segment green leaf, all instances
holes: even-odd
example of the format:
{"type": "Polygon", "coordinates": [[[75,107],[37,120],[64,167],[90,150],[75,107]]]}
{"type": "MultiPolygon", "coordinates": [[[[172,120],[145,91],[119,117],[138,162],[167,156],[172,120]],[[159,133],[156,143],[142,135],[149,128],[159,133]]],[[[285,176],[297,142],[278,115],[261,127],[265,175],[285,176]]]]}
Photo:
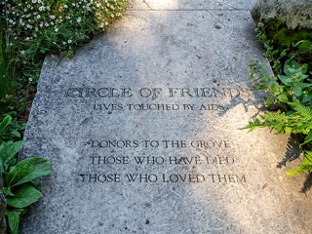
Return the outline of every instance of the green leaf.
{"type": "Polygon", "coordinates": [[[294,44],[294,47],[296,47],[302,43],[305,43],[307,41],[305,40],[301,40],[297,42],[294,44]]]}
{"type": "Polygon", "coordinates": [[[15,166],[11,167],[11,168],[5,179],[5,184],[12,187],[25,183],[42,176],[49,174],[51,170],[51,163],[49,160],[42,158],[28,158],[16,164],[15,166]]]}
{"type": "Polygon", "coordinates": [[[299,175],[304,172],[309,171],[307,172],[312,172],[312,163],[311,165],[301,164],[299,166],[291,170],[287,171],[287,175],[293,176],[294,175],[299,175]]]}
{"type": "Polygon", "coordinates": [[[7,116],[6,116],[0,124],[0,133],[11,123],[12,119],[13,118],[9,115],[7,116]]]}
{"type": "Polygon", "coordinates": [[[291,170],[287,171],[287,175],[298,175],[306,171],[311,172],[312,172],[312,152],[310,151],[305,151],[305,155],[300,165],[299,165],[295,168],[291,170]]]}
{"type": "Polygon", "coordinates": [[[19,131],[15,129],[16,130],[12,130],[11,133],[12,135],[18,138],[22,137],[21,136],[20,132],[19,131]]]}
{"type": "Polygon", "coordinates": [[[19,141],[15,142],[9,142],[4,145],[0,150],[0,156],[3,160],[4,163],[6,163],[13,158],[20,149],[23,144],[23,141],[19,141]]]}
{"type": "MultiPolygon", "coordinates": [[[[300,69],[302,74],[305,74],[307,72],[308,68],[308,64],[303,64],[301,68],[300,69]]],[[[306,77],[307,79],[307,76],[306,77]]]]}
{"type": "Polygon", "coordinates": [[[311,87],[312,85],[312,84],[306,83],[300,83],[300,87],[303,89],[308,88],[306,87],[311,87]]]}
{"type": "Polygon", "coordinates": [[[3,191],[6,196],[10,196],[8,195],[12,196],[15,196],[12,192],[10,187],[5,187],[4,186],[3,191]]]}
{"type": "Polygon", "coordinates": [[[240,129],[243,130],[248,129],[248,132],[250,132],[256,129],[257,128],[261,128],[265,127],[263,123],[258,118],[254,118],[250,120],[249,123],[249,124],[242,128],[240,129]]]}
{"type": "Polygon", "coordinates": [[[9,226],[10,233],[14,234],[18,234],[19,225],[20,221],[20,217],[24,210],[22,209],[15,209],[11,210],[6,210],[6,212],[5,214],[7,218],[9,226]]]}
{"type": "Polygon", "coordinates": [[[276,98],[280,101],[283,102],[288,102],[288,98],[286,93],[283,93],[281,94],[276,98]]]}
{"type": "Polygon", "coordinates": [[[7,204],[15,208],[24,208],[38,201],[42,196],[41,192],[36,189],[30,185],[26,184],[23,184],[19,189],[14,192],[15,196],[13,197],[8,196],[7,199],[7,204]]]}
{"type": "Polygon", "coordinates": [[[309,133],[305,138],[303,143],[299,145],[301,146],[300,147],[303,145],[308,143],[312,141],[312,131],[309,132],[309,133]]]}
{"type": "Polygon", "coordinates": [[[289,76],[290,76],[300,68],[300,66],[296,61],[292,60],[288,60],[285,62],[284,69],[284,73],[289,76]]]}
{"type": "Polygon", "coordinates": [[[308,94],[308,95],[305,94],[301,97],[303,97],[301,101],[303,103],[310,102],[312,99],[312,94],[308,94]]]}
{"type": "Polygon", "coordinates": [[[290,77],[282,75],[278,75],[278,77],[282,82],[284,84],[288,86],[291,86],[292,82],[292,79],[290,77]]]}
{"type": "Polygon", "coordinates": [[[299,86],[295,86],[294,88],[293,86],[293,91],[296,96],[300,96],[302,93],[302,88],[299,86]]]}

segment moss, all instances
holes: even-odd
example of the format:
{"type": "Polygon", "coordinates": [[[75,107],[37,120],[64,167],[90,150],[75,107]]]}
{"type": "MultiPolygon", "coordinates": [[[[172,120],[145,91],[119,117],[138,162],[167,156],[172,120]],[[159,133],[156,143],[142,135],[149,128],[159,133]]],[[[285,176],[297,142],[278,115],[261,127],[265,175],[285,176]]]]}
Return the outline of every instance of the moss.
{"type": "Polygon", "coordinates": [[[306,29],[289,29],[284,22],[275,20],[271,20],[268,22],[263,22],[266,26],[265,33],[270,40],[272,40],[275,48],[281,51],[286,49],[289,56],[295,58],[299,62],[308,63],[310,68],[312,67],[312,30],[306,29]]]}

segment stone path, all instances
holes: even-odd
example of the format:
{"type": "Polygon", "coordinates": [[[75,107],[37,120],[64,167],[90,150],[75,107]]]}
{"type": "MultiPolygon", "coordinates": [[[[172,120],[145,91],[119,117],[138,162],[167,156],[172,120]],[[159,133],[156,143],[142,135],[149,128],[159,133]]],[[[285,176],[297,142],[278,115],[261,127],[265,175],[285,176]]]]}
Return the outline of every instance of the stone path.
{"type": "Polygon", "coordinates": [[[53,161],[53,173],[42,182],[44,197],[28,216],[22,229],[22,233],[40,234],[65,233],[71,234],[82,233],[94,234],[111,233],[166,233],[170,234],[191,233],[284,233],[310,233],[312,226],[309,214],[311,210],[311,196],[299,192],[306,176],[290,177],[285,175],[286,169],[277,169],[276,164],[282,160],[287,148],[287,136],[276,136],[264,130],[248,133],[239,129],[247,124],[250,118],[258,112],[263,99],[262,94],[252,92],[248,87],[248,65],[256,58],[261,59],[261,52],[254,35],[254,26],[249,12],[255,1],[239,0],[210,1],[172,0],[136,0],[131,2],[128,12],[106,35],[79,51],[73,59],[60,61],[55,55],[47,58],[43,68],[37,95],[32,110],[25,137],[26,145],[23,153],[28,156],[37,155],[49,158],[53,161]]]}

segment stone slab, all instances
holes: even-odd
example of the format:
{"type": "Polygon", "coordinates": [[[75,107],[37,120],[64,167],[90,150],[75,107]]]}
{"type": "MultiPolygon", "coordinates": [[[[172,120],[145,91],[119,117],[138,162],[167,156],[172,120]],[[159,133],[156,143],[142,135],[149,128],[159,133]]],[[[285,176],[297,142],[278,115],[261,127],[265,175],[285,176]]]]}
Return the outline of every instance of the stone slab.
{"type": "Polygon", "coordinates": [[[23,152],[25,156],[38,155],[52,159],[53,172],[41,181],[44,197],[31,211],[24,222],[21,233],[41,234],[62,233],[72,234],[81,233],[91,234],[114,233],[174,233],[309,233],[312,227],[310,217],[311,195],[299,193],[305,176],[287,177],[284,169],[278,170],[275,165],[282,159],[287,147],[287,136],[276,136],[264,130],[249,133],[238,129],[248,123],[249,119],[258,112],[264,94],[251,92],[247,85],[248,77],[248,65],[256,58],[261,58],[261,51],[256,42],[253,23],[248,10],[214,10],[189,11],[179,10],[159,10],[143,11],[139,9],[130,11],[104,36],[78,52],[74,58],[61,60],[55,56],[48,57],[44,64],[38,88],[25,135],[26,144],[23,152]]]}
{"type": "Polygon", "coordinates": [[[248,0],[250,1],[244,0],[137,0],[135,1],[130,1],[130,9],[139,10],[164,10],[168,11],[175,10],[185,10],[183,11],[192,10],[198,10],[202,11],[209,10],[251,10],[257,0],[248,0]]]}

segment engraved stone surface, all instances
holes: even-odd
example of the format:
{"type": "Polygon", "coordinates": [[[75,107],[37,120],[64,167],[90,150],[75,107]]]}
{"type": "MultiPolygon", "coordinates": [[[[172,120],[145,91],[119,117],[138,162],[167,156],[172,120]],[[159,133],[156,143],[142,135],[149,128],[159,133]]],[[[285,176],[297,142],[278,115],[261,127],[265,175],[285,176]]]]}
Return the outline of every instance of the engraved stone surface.
{"type": "Polygon", "coordinates": [[[138,0],[134,1],[130,1],[130,8],[134,8],[137,10],[167,10],[165,11],[172,10],[201,10],[199,11],[208,10],[248,10],[252,8],[256,1],[257,0],[249,0],[251,1],[245,0],[138,0]]]}
{"type": "Polygon", "coordinates": [[[25,137],[26,144],[23,152],[25,156],[39,155],[53,160],[53,172],[42,181],[43,199],[33,208],[24,221],[22,233],[40,234],[65,233],[69,234],[84,233],[92,234],[113,233],[173,233],[310,233],[312,227],[310,218],[311,196],[300,192],[305,176],[291,177],[285,175],[286,169],[277,169],[276,164],[282,160],[287,148],[287,136],[276,136],[265,130],[248,133],[239,129],[247,124],[250,118],[258,112],[263,98],[261,93],[254,93],[248,87],[248,65],[256,58],[261,59],[261,52],[254,35],[254,25],[250,16],[251,1],[156,1],[145,1],[157,10],[146,8],[143,1],[133,1],[130,9],[111,31],[77,53],[74,58],[61,60],[55,56],[48,57],[44,63],[36,97],[32,109],[25,137]]]}

